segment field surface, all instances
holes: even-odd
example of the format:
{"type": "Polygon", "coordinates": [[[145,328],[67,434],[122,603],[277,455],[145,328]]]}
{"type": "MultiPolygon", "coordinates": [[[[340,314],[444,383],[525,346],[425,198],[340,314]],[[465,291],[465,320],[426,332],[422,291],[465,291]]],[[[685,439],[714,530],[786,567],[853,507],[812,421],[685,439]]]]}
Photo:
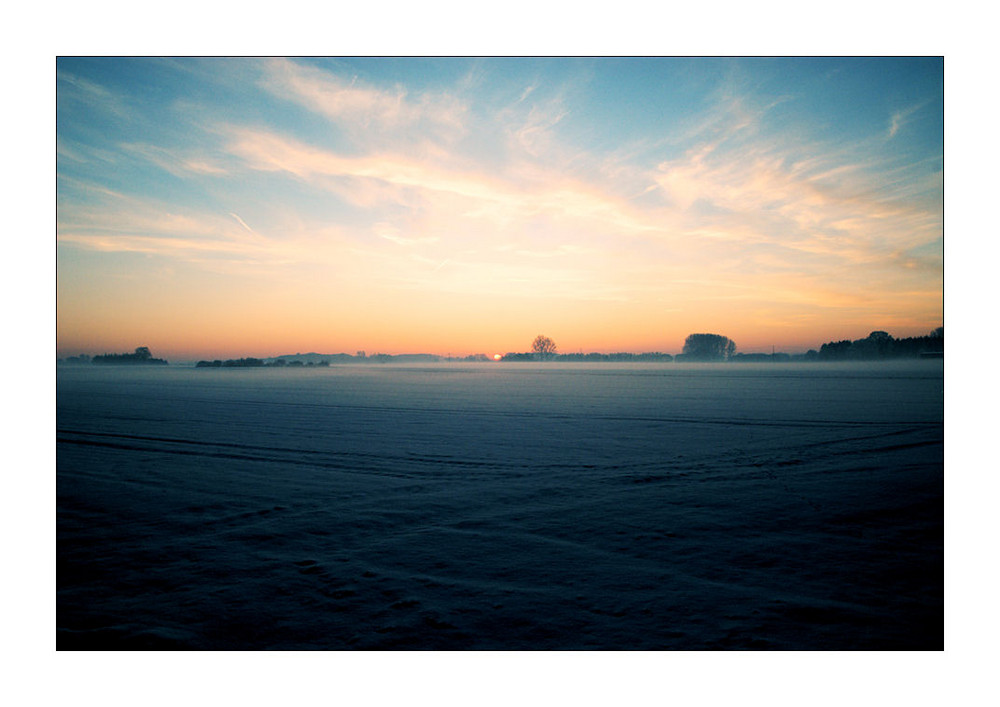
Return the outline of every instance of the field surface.
{"type": "Polygon", "coordinates": [[[62,649],[772,649],[943,649],[943,367],[940,360],[861,365],[526,364],[350,365],[311,369],[59,368],[57,386],[57,648],[62,649]]]}

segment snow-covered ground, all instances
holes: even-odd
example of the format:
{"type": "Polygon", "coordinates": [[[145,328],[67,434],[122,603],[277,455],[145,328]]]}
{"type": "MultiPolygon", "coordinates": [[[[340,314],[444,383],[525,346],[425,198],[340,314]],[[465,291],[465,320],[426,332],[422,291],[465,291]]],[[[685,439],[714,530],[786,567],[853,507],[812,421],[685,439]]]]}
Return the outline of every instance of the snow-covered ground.
{"type": "Polygon", "coordinates": [[[943,366],[941,360],[869,364],[449,364],[418,366],[335,366],[315,370],[60,367],[57,384],[57,619],[59,648],[326,649],[939,649],[943,647],[943,366]]]}

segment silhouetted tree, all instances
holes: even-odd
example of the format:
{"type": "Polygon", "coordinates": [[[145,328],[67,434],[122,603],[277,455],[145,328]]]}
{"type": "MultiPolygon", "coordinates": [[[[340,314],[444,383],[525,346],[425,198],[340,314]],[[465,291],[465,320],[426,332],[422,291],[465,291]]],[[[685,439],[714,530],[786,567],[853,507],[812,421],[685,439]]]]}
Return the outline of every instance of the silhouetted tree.
{"type": "Polygon", "coordinates": [[[535,339],[532,345],[532,351],[539,360],[546,360],[553,357],[557,351],[556,343],[551,339],[543,335],[539,335],[535,339]]]}
{"type": "Polygon", "coordinates": [[[687,361],[719,361],[728,360],[733,357],[736,349],[735,343],[727,337],[721,335],[704,333],[690,335],[686,338],[682,354],[687,361]]]}

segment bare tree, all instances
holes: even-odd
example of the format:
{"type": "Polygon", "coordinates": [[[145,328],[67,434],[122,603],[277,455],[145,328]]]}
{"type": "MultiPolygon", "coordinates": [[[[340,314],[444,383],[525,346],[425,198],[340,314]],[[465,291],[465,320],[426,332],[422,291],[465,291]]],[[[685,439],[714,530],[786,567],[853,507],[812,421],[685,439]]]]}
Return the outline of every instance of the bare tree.
{"type": "Polygon", "coordinates": [[[532,345],[532,351],[539,360],[546,360],[551,358],[556,354],[557,350],[555,342],[551,339],[543,335],[539,335],[535,339],[532,345]]]}

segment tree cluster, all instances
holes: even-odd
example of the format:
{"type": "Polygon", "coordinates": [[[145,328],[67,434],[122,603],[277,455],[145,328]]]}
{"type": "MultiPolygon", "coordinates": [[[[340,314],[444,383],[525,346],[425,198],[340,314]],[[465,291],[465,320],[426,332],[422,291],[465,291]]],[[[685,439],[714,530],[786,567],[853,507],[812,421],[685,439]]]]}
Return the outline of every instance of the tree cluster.
{"type": "Polygon", "coordinates": [[[703,362],[727,361],[733,358],[736,348],[735,343],[727,337],[718,334],[702,333],[695,333],[687,337],[681,354],[677,356],[677,361],[703,362]]]}
{"type": "Polygon", "coordinates": [[[166,365],[167,361],[163,359],[153,358],[149,348],[144,346],[140,346],[135,349],[134,353],[110,354],[97,355],[93,357],[92,363],[100,365],[166,365]]]}
{"type": "Polygon", "coordinates": [[[265,364],[263,360],[256,358],[248,357],[246,358],[208,361],[204,360],[200,361],[196,364],[196,368],[201,368],[210,367],[219,368],[226,367],[224,368],[237,367],[241,368],[254,367],[263,367],[265,364]]]}
{"type": "Polygon", "coordinates": [[[450,362],[459,362],[482,363],[492,361],[492,358],[483,353],[478,353],[465,356],[450,356],[445,358],[444,360],[450,362]]]}
{"type": "Polygon", "coordinates": [[[885,331],[873,331],[864,339],[829,342],[822,345],[818,353],[818,359],[822,361],[842,361],[875,360],[893,358],[912,358],[943,355],[944,347],[944,338],[943,327],[939,327],[925,336],[896,339],[885,331]]]}

